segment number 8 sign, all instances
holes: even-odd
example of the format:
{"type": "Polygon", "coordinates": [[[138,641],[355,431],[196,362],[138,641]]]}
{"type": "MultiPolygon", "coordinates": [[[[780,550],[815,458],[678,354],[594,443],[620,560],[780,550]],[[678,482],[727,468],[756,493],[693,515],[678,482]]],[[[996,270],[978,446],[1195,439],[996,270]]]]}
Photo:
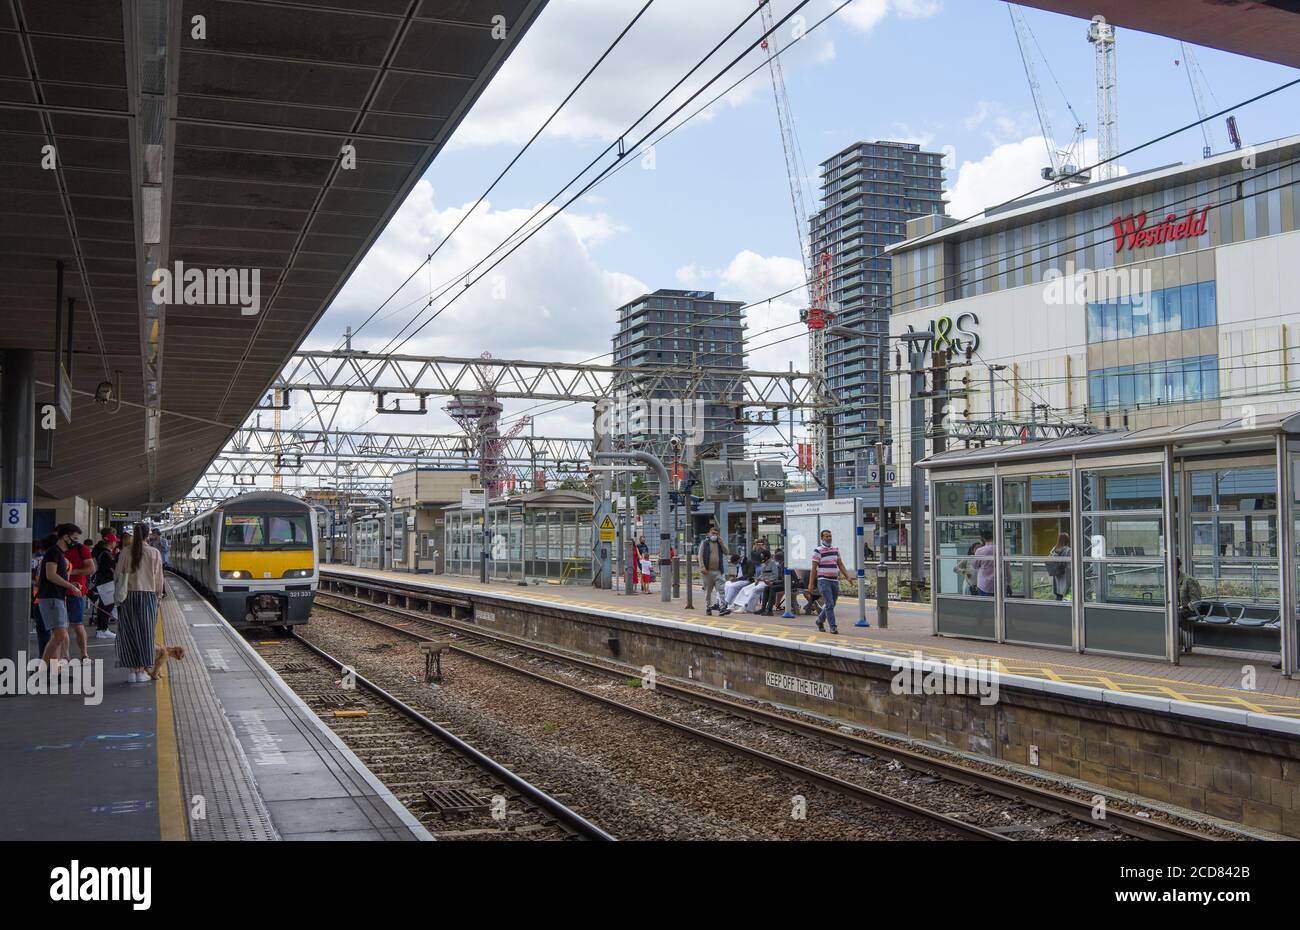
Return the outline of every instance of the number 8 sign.
{"type": "Polygon", "coordinates": [[[26,501],[3,501],[3,528],[10,529],[27,527],[27,517],[28,505],[26,501]]]}

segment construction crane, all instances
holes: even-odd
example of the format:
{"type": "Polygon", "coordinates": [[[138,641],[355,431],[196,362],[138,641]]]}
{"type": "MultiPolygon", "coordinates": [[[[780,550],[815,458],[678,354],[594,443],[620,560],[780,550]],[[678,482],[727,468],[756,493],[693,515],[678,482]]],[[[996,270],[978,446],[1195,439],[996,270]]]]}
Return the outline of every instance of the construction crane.
{"type": "Polygon", "coordinates": [[[1087,36],[1095,51],[1096,101],[1096,126],[1099,152],[1097,176],[1099,180],[1106,180],[1117,176],[1118,167],[1113,160],[1119,155],[1118,144],[1117,59],[1115,29],[1101,16],[1096,16],[1090,23],[1087,36]]]}
{"type": "MultiPolygon", "coordinates": [[[[1030,42],[1041,50],[1019,7],[1009,3],[1007,8],[1011,18],[1027,80],[1029,84],[1041,130],[1048,154],[1049,165],[1041,170],[1042,179],[1055,182],[1057,189],[1087,183],[1090,177],[1088,172],[1079,170],[1079,149],[1087,128],[1077,117],[1073,108],[1053,73],[1052,77],[1061,93],[1067,108],[1075,119],[1075,131],[1069,146],[1063,149],[1056,146],[1049,112],[1044,101],[1030,46],[1030,42]]],[[[1042,55],[1045,64],[1051,74],[1050,62],[1042,55]]]]}
{"type": "Polygon", "coordinates": [[[1207,118],[1207,111],[1205,105],[1205,97],[1208,87],[1202,70],[1192,51],[1185,43],[1180,41],[1181,59],[1175,59],[1175,67],[1183,66],[1198,116],[1204,144],[1202,152],[1203,158],[1208,158],[1214,153],[1215,143],[1212,134],[1212,128],[1207,118]]]}
{"type": "MultiPolygon", "coordinates": [[[[772,84],[803,271],[810,288],[810,306],[803,316],[809,331],[809,372],[824,382],[826,374],[826,331],[832,325],[833,315],[830,299],[831,253],[826,252],[814,259],[811,248],[807,185],[808,173],[804,164],[787,91],[774,28],[774,19],[769,0],[758,0],[765,38],[760,44],[767,57],[772,84]]],[[[811,465],[814,473],[825,472],[831,460],[822,419],[818,416],[810,425],[812,452],[811,465]]]]}
{"type": "MultiPolygon", "coordinates": [[[[1206,76],[1193,50],[1184,42],[1180,42],[1181,59],[1175,59],[1175,67],[1182,66],[1185,70],[1200,123],[1203,140],[1203,157],[1208,158],[1217,150],[1217,138],[1207,114],[1206,97],[1208,96],[1217,110],[1219,105],[1206,76]]],[[[1235,149],[1241,149],[1241,141],[1235,117],[1230,115],[1226,120],[1229,141],[1235,149]]]]}

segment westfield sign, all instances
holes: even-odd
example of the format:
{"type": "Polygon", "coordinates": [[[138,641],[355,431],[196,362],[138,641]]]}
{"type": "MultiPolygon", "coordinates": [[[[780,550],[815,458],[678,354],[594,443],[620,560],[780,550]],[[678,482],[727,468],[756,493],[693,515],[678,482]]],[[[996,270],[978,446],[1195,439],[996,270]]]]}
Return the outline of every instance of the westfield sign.
{"type": "Polygon", "coordinates": [[[1117,252],[1151,246],[1167,242],[1199,237],[1208,232],[1207,219],[1209,206],[1198,211],[1194,208],[1181,220],[1177,214],[1170,214],[1158,225],[1148,227],[1148,214],[1144,212],[1115,218],[1112,222],[1115,238],[1115,247],[1117,252]]]}

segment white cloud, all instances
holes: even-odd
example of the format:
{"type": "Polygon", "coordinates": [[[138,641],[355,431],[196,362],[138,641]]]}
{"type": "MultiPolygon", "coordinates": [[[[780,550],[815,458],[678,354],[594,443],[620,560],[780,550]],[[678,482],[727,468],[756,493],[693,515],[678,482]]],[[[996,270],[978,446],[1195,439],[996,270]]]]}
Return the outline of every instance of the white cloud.
{"type": "MultiPolygon", "coordinates": [[[[616,323],[614,309],[650,288],[632,276],[600,267],[589,249],[626,230],[603,213],[565,212],[468,291],[459,284],[468,269],[530,215],[531,209],[497,209],[485,202],[434,259],[432,271],[424,268],[353,341],[354,348],[377,352],[447,282],[457,282],[437,306],[459,293],[457,301],[398,350],[401,354],[476,357],[488,350],[497,358],[548,359],[574,362],[609,352],[616,323]]],[[[420,181],[310,337],[308,348],[335,348],[346,325],[357,327],[425,257],[462,217],[468,206],[439,207],[429,182],[420,181]]],[[[367,428],[454,430],[450,420],[440,411],[428,418],[385,416],[377,417],[367,428]]],[[[355,428],[373,413],[374,399],[358,395],[349,398],[339,416],[339,426],[355,428]]],[[[295,414],[308,413],[307,405],[295,414]]]]}
{"type": "MultiPolygon", "coordinates": [[[[1030,136],[1019,141],[1000,145],[980,161],[962,163],[949,190],[949,215],[962,219],[1040,188],[1046,183],[1041,176],[1041,170],[1049,164],[1046,146],[1041,136],[1030,136]]],[[[1096,140],[1086,139],[1079,153],[1079,164],[1084,167],[1093,164],[1099,159],[1096,140]]],[[[1126,174],[1127,170],[1120,166],[1117,173],[1126,174]]]]}
{"type": "MultiPolygon", "coordinates": [[[[924,19],[933,17],[941,13],[943,6],[942,0],[854,0],[838,14],[846,23],[862,31],[869,31],[888,15],[892,14],[902,19],[924,19]]],[[[833,0],[828,4],[832,9],[837,6],[842,0],[833,0]]]]}
{"type": "MultiPolygon", "coordinates": [[[[658,0],[549,127],[547,136],[569,139],[608,141],[624,133],[631,122],[690,69],[724,36],[754,10],[755,0],[658,0]]],[[[451,139],[452,147],[524,143],[642,6],[642,0],[566,0],[546,8],[451,139]]],[[[942,9],[939,0],[855,0],[806,44],[782,55],[787,74],[806,63],[819,64],[833,60],[837,51],[829,33],[837,20],[858,31],[869,31],[890,14],[909,19],[934,16],[942,9]]],[[[635,140],[763,33],[761,20],[756,16],[643,125],[632,135],[635,140]]],[[[778,31],[777,45],[784,47],[841,2],[834,0],[814,14],[810,5],[778,31]]],[[[757,48],[686,109],[690,112],[758,63],[763,52],[757,48]]],[[[725,96],[721,105],[742,106],[764,90],[762,70],[755,77],[725,96]]],[[[783,2],[774,7],[775,21],[780,21],[793,6],[783,2]]]]}

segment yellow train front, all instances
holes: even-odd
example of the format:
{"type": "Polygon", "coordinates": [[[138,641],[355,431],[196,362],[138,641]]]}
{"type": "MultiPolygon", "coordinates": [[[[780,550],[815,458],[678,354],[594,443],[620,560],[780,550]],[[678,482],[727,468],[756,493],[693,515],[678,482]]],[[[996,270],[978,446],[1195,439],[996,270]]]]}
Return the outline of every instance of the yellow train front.
{"type": "Polygon", "coordinates": [[[257,492],[238,496],[205,513],[168,529],[172,567],[200,588],[234,627],[266,626],[285,627],[308,622],[318,581],[318,537],[314,510],[296,497],[276,492],[257,492]]]}

